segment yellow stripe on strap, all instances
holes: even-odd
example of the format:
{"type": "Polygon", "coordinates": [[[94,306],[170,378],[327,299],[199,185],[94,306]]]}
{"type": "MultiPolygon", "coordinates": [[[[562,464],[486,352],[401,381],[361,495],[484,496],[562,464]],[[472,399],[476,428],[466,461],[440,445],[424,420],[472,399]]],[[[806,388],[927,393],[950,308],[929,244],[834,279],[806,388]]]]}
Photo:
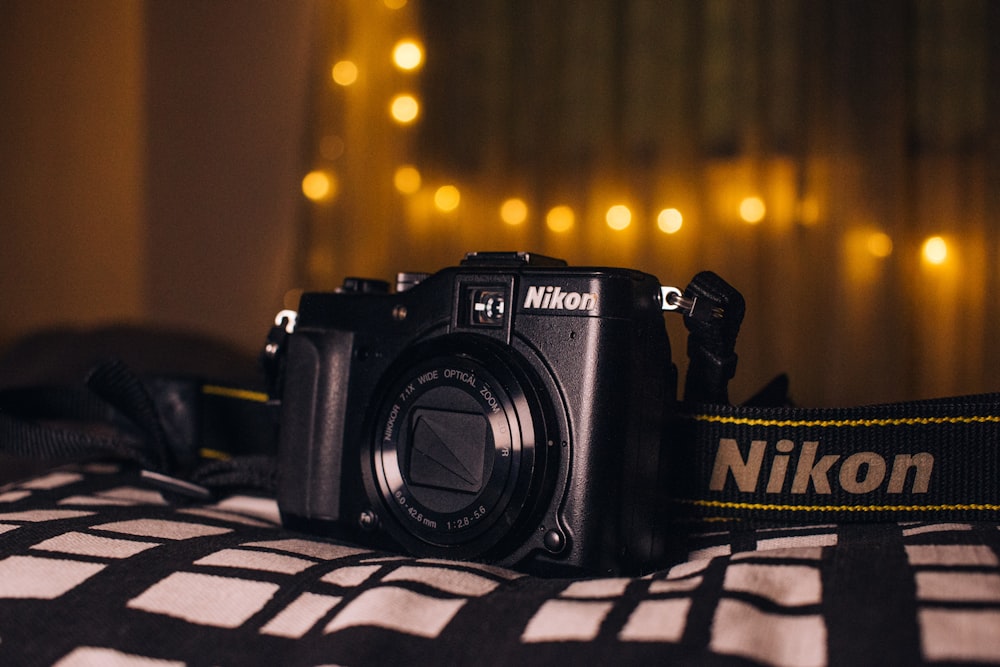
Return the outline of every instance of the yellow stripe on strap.
{"type": "Polygon", "coordinates": [[[1000,511],[1000,505],[980,503],[955,504],[915,505],[795,505],[705,500],[673,499],[676,503],[721,509],[802,512],[924,512],[947,511],[1000,511]]]}
{"type": "Polygon", "coordinates": [[[266,393],[236,388],[207,384],[202,386],[202,392],[207,395],[219,396],[254,402],[265,403],[271,399],[266,393]]]}
{"type": "Polygon", "coordinates": [[[746,418],[704,414],[685,415],[696,421],[752,426],[779,427],[861,427],[915,425],[952,424],[1000,423],[1000,415],[983,415],[939,417],[890,418],[882,419],[841,419],[819,420],[790,420],[746,418]]]}
{"type": "Polygon", "coordinates": [[[199,448],[198,453],[202,458],[223,461],[229,461],[232,457],[230,454],[219,450],[208,448],[199,448]]]}

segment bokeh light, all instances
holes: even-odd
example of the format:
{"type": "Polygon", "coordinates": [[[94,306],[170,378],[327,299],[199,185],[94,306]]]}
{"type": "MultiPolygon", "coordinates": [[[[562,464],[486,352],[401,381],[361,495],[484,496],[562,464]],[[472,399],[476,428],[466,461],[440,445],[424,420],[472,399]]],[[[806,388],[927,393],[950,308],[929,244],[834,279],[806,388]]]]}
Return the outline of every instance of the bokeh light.
{"type": "Polygon", "coordinates": [[[925,261],[933,265],[941,265],[947,260],[948,254],[948,248],[946,240],[940,236],[934,236],[927,239],[922,246],[922,255],[925,261]]]}
{"type": "Polygon", "coordinates": [[[414,165],[402,165],[395,170],[393,180],[394,186],[401,194],[413,194],[420,190],[422,182],[422,178],[419,170],[414,165]]]}
{"type": "Polygon", "coordinates": [[[394,64],[401,70],[409,71],[417,69],[423,63],[423,48],[417,41],[410,39],[406,39],[398,42],[394,48],[392,56],[394,64]]]}
{"type": "Polygon", "coordinates": [[[436,190],[434,196],[434,203],[437,209],[443,212],[451,212],[458,208],[461,197],[459,189],[453,185],[443,185],[436,190]]]}
{"type": "Polygon", "coordinates": [[[675,208],[668,208],[661,211],[657,216],[657,225],[660,230],[667,234],[673,234],[677,232],[682,228],[683,222],[683,217],[680,211],[675,208]]]}
{"type": "Polygon", "coordinates": [[[358,66],[350,60],[342,60],[334,64],[331,71],[331,75],[335,83],[344,86],[350,86],[356,82],[359,74],[358,66]]]}
{"type": "Polygon", "coordinates": [[[508,199],[503,202],[500,208],[500,217],[507,225],[520,225],[527,219],[528,211],[527,205],[522,199],[514,197],[508,199]]]}
{"type": "Polygon", "coordinates": [[[571,230],[575,223],[575,213],[571,207],[564,205],[558,205],[549,210],[546,216],[546,225],[552,232],[562,233],[571,230]]]}
{"type": "Polygon", "coordinates": [[[612,229],[618,231],[626,229],[631,223],[632,214],[630,210],[626,205],[618,204],[609,208],[606,214],[605,219],[608,226],[612,229]]]}
{"type": "Polygon", "coordinates": [[[314,170],[305,175],[302,180],[301,186],[303,194],[309,199],[313,201],[323,201],[332,198],[336,191],[336,181],[334,176],[328,172],[320,170],[314,170]]]}
{"type": "Polygon", "coordinates": [[[390,112],[393,119],[402,124],[408,124],[413,122],[417,117],[419,113],[419,104],[416,98],[410,94],[401,94],[394,97],[390,104],[390,112]]]}
{"type": "Polygon", "coordinates": [[[885,258],[891,256],[893,249],[893,242],[890,236],[883,232],[873,232],[868,235],[866,242],[866,249],[871,255],[877,258],[885,258]]]}
{"type": "Polygon", "coordinates": [[[739,207],[739,214],[742,220],[750,224],[757,224],[765,217],[766,209],[764,202],[760,197],[752,196],[742,200],[739,207]]]}

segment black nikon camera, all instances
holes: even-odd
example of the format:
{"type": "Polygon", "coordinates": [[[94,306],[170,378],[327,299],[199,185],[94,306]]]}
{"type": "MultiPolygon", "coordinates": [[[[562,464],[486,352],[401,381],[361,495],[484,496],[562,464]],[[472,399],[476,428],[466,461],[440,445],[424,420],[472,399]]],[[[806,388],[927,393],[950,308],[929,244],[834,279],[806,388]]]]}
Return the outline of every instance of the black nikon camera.
{"type": "Polygon", "coordinates": [[[667,422],[675,403],[676,376],[663,317],[664,293],[656,277],[628,269],[569,267],[564,261],[527,253],[471,253],[459,265],[431,274],[400,274],[394,291],[383,281],[349,278],[338,292],[304,294],[284,348],[278,500],[285,525],[425,557],[477,560],[537,571],[624,571],[657,561],[665,548],[657,524],[667,422]]]}

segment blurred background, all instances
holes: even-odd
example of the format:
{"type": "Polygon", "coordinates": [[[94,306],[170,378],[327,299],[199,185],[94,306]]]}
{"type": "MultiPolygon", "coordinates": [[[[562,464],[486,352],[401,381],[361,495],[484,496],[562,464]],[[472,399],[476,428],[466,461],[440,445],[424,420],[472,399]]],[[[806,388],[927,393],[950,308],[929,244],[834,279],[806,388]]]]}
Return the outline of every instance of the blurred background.
{"type": "MultiPolygon", "coordinates": [[[[843,405],[998,390],[1000,194],[1000,4],[986,0],[290,0],[279,3],[236,0],[0,0],[0,345],[41,329],[127,323],[206,335],[256,352],[277,309],[294,305],[302,289],[333,289],[349,274],[391,279],[398,270],[430,271],[456,263],[467,250],[530,249],[580,264],[634,266],[682,288],[698,270],[713,269],[743,291],[749,305],[738,348],[741,363],[730,396],[741,401],[779,372],[789,372],[795,401],[805,405],[843,405]]],[[[684,329],[679,319],[668,319],[675,359],[683,365],[684,329]]]]}

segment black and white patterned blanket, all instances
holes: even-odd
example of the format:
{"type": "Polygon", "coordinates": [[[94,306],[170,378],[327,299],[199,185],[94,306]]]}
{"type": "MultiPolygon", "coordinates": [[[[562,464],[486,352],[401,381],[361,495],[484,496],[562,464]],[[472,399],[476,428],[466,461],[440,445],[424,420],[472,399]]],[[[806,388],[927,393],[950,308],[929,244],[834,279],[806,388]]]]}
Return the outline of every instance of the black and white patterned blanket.
{"type": "Polygon", "coordinates": [[[643,578],[542,579],[484,565],[407,558],[293,533],[278,526],[276,505],[268,499],[237,497],[213,505],[173,506],[115,466],[96,465],[61,469],[0,489],[0,665],[120,665],[126,667],[180,665],[461,665],[668,664],[812,666],[843,665],[1000,664],[1000,529],[996,524],[930,523],[724,529],[696,536],[687,560],[643,578]]]}

